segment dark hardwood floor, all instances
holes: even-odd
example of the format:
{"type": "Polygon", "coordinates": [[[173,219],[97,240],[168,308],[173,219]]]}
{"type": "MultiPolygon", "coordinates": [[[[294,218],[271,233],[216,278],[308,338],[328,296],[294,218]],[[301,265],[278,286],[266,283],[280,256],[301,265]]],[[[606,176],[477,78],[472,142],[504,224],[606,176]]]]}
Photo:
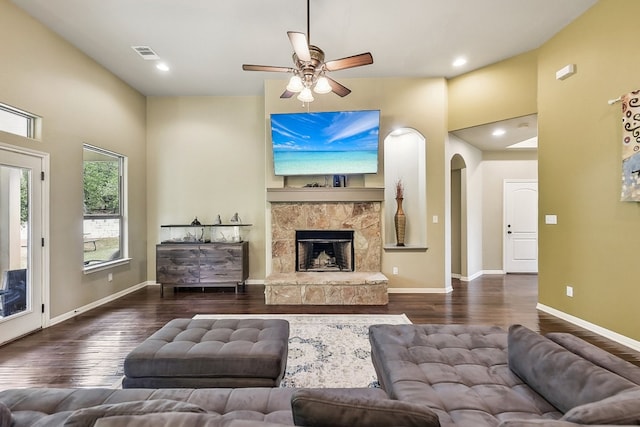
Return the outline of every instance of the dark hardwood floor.
{"type": "Polygon", "coordinates": [[[161,299],[159,286],[150,286],[52,327],[42,330],[0,347],[0,389],[23,387],[110,387],[117,383],[123,374],[123,361],[128,352],[172,318],[191,317],[196,314],[299,314],[399,314],[404,313],[415,323],[491,324],[506,327],[516,322],[543,333],[554,331],[570,332],[635,364],[640,366],[640,354],[623,346],[550,315],[537,311],[537,275],[482,276],[468,283],[454,281],[454,291],[449,294],[390,294],[388,306],[265,306],[262,286],[247,286],[247,290],[236,295],[232,290],[211,289],[168,292],[161,299]]]}

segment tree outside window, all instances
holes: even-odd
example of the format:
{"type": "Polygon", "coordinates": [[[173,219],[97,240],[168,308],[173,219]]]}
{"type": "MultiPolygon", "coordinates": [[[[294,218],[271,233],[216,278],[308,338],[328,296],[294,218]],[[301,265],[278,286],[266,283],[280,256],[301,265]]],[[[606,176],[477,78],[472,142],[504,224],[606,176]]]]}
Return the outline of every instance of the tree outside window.
{"type": "Polygon", "coordinates": [[[91,146],[85,144],[83,160],[84,212],[83,246],[85,270],[109,262],[116,261],[123,258],[123,223],[124,219],[123,204],[123,189],[124,157],[114,153],[91,146]]]}

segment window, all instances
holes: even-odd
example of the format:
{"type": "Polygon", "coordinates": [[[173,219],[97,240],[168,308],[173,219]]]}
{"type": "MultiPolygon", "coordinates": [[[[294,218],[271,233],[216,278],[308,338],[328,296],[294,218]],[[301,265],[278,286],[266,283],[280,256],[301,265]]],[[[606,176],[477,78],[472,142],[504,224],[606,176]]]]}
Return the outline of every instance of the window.
{"type": "Polygon", "coordinates": [[[30,138],[34,138],[34,132],[36,116],[3,104],[0,104],[0,130],[6,132],[30,138]]]}
{"type": "Polygon", "coordinates": [[[83,155],[84,220],[83,235],[84,269],[89,270],[99,268],[126,259],[125,216],[126,211],[124,191],[126,160],[124,156],[85,144],[83,155]]]}

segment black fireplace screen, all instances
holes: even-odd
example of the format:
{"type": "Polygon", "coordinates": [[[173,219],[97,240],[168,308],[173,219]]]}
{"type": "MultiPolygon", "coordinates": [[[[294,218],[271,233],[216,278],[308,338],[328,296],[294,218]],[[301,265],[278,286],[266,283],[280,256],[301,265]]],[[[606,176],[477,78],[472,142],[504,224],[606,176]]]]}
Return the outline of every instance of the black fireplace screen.
{"type": "Polygon", "coordinates": [[[354,258],[353,230],[296,230],[296,271],[306,272],[311,271],[317,272],[332,271],[355,271],[354,258]]]}

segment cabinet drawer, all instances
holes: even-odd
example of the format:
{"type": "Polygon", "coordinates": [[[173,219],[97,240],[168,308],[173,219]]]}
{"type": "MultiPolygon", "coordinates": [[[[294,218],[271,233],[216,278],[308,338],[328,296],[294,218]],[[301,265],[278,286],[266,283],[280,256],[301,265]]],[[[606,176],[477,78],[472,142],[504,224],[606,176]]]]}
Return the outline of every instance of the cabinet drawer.
{"type": "Polygon", "coordinates": [[[165,258],[157,257],[156,276],[156,281],[159,283],[172,284],[184,284],[199,283],[199,264],[197,258],[181,258],[169,257],[165,258]]]}
{"type": "Polygon", "coordinates": [[[199,279],[199,275],[198,246],[188,245],[158,245],[156,248],[156,280],[158,283],[173,284],[187,284],[198,283],[199,279]]]}
{"type": "Polygon", "coordinates": [[[200,246],[200,257],[203,258],[216,259],[241,258],[243,254],[243,246],[236,244],[217,244],[213,246],[200,246]]]}
{"type": "Polygon", "coordinates": [[[185,259],[192,258],[197,260],[199,253],[198,246],[186,245],[164,245],[157,247],[156,257],[159,259],[185,259]]]}
{"type": "Polygon", "coordinates": [[[241,282],[244,280],[243,276],[243,272],[240,265],[222,268],[211,265],[200,265],[200,283],[232,283],[241,282]]]}

